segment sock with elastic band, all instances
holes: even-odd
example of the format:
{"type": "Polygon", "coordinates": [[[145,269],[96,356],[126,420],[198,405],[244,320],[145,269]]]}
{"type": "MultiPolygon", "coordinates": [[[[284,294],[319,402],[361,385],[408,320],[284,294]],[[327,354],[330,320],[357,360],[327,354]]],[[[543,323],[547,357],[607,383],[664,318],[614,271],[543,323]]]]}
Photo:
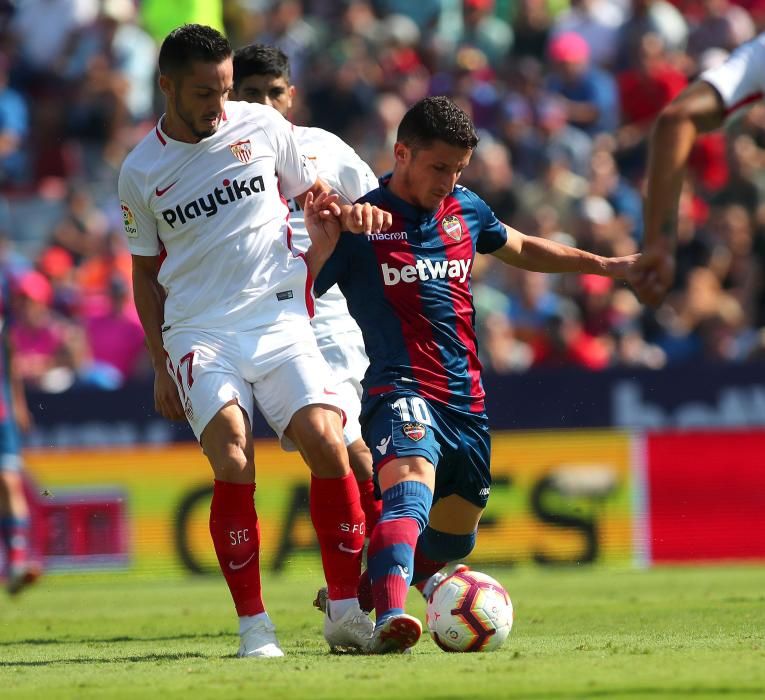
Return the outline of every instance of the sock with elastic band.
{"type": "Polygon", "coordinates": [[[211,505],[209,527],[218,561],[230,591],[239,617],[254,616],[264,612],[259,565],[259,548],[260,540],[259,525],[254,503],[255,484],[237,484],[215,480],[211,505]]]}
{"type": "Polygon", "coordinates": [[[320,547],[324,572],[327,583],[329,599],[335,601],[352,598],[356,599],[364,541],[364,513],[361,507],[358,487],[354,475],[349,472],[345,477],[322,479],[312,476],[310,494],[310,509],[311,517],[320,547]]]}
{"type": "Polygon", "coordinates": [[[403,612],[414,566],[414,550],[420,533],[426,525],[432,499],[432,492],[426,485],[415,481],[404,481],[390,488],[383,495],[383,513],[371,537],[368,552],[368,566],[376,615],[376,625],[380,624],[391,615],[403,612]]]}
{"type": "Polygon", "coordinates": [[[430,577],[450,562],[465,558],[471,553],[475,545],[476,537],[476,532],[464,535],[447,533],[436,530],[428,525],[419,537],[415,554],[415,569],[413,577],[414,585],[422,592],[425,585],[430,577]]]}

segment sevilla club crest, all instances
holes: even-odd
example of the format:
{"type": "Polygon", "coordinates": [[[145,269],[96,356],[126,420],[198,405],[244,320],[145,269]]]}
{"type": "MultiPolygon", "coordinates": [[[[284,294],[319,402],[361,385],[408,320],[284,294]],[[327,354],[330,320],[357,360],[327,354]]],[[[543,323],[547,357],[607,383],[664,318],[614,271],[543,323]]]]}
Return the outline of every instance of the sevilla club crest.
{"type": "Polygon", "coordinates": [[[402,430],[405,436],[416,442],[422,439],[426,434],[426,429],[424,425],[419,423],[409,422],[411,423],[406,423],[402,426],[402,430]]]}
{"type": "Polygon", "coordinates": [[[243,163],[247,163],[250,161],[252,154],[252,148],[250,139],[237,141],[229,146],[232,153],[237,159],[243,163]]]}
{"type": "Polygon", "coordinates": [[[460,241],[463,233],[461,223],[458,217],[453,215],[449,215],[444,218],[441,223],[441,226],[445,234],[456,241],[460,241]]]}

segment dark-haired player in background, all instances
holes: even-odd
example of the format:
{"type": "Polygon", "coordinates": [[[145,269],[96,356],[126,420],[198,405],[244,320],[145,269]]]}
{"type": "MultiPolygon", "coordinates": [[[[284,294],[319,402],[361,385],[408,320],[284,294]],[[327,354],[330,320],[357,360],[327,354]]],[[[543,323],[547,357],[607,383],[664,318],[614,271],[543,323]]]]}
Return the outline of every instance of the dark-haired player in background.
{"type": "MultiPolygon", "coordinates": [[[[364,516],[342,436],[342,418],[332,375],[318,349],[308,319],[312,300],[305,261],[290,248],[289,212],[283,197],[300,197],[327,189],[296,143],[290,124],[271,108],[227,100],[233,85],[232,49],[224,36],[210,27],[192,24],[179,27],[166,37],[159,51],[160,87],[165,97],[166,113],[123,162],[119,180],[124,226],[132,256],[135,301],[155,370],[155,404],[160,413],[175,420],[186,417],[210,463],[215,478],[210,515],[210,530],[216,554],[239,615],[241,657],[271,657],[283,655],[263,602],[259,569],[259,524],[254,504],[255,474],[251,420],[255,403],[281,440],[296,445],[312,473],[310,497],[312,521],[318,537],[330,597],[343,611],[323,630],[330,646],[365,647],[373,627],[356,600],[363,543],[364,516]]],[[[368,204],[337,208],[344,225],[359,231],[378,231],[389,217],[368,204]]]]}
{"type": "MultiPolygon", "coordinates": [[[[335,285],[316,301],[311,323],[320,351],[334,373],[346,420],[343,433],[351,468],[358,483],[365,520],[365,535],[369,537],[380,516],[381,502],[375,496],[372,478],[372,456],[362,438],[359,420],[361,392],[361,380],[368,365],[360,329],[349,313],[345,299],[335,285]]],[[[367,164],[340,138],[322,129],[295,125],[294,130],[296,141],[305,155],[314,163],[319,177],[340,196],[342,203],[351,203],[378,186],[377,179],[367,164]]],[[[255,44],[238,49],[233,56],[234,84],[233,99],[270,105],[287,118],[292,108],[295,88],[290,82],[290,68],[288,58],[278,47],[255,44]]],[[[301,207],[295,199],[288,200],[293,248],[305,253],[310,244],[301,207]]]]}
{"type": "Polygon", "coordinates": [[[630,272],[630,281],[642,302],[654,305],[660,303],[673,284],[675,272],[675,254],[678,204],[688,161],[697,136],[721,127],[729,115],[754,102],[765,98],[765,32],[734,51],[724,63],[705,72],[662,110],[650,136],[645,205],[645,227],[642,258],[630,272]]]}
{"type": "Polygon", "coordinates": [[[469,116],[446,97],[434,97],[422,100],[408,111],[398,129],[393,173],[363,199],[393,214],[390,230],[364,235],[340,234],[333,197],[307,195],[305,216],[312,242],[307,257],[319,295],[337,282],[348,301],[349,310],[362,329],[370,366],[365,376],[361,420],[364,439],[372,450],[384,508],[371,538],[367,557],[377,621],[370,647],[372,654],[405,651],[421,636],[421,622],[403,611],[409,583],[425,580],[451,561],[466,557],[474,547],[477,526],[490,493],[490,440],[476,342],[470,276],[475,253],[490,253],[509,264],[536,271],[588,273],[623,278],[637,256],[610,259],[519,232],[503,224],[476,194],[456,184],[479,140],[469,116]]]}

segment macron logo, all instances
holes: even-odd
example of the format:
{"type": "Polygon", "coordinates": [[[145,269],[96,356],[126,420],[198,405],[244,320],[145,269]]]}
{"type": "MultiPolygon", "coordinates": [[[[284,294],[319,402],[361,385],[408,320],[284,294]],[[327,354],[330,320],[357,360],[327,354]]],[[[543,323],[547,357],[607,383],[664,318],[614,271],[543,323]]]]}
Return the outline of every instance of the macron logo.
{"type": "Polygon", "coordinates": [[[387,436],[386,438],[382,438],[379,443],[375,446],[379,453],[384,456],[386,454],[389,444],[391,440],[391,436],[387,436]]]}
{"type": "Polygon", "coordinates": [[[369,240],[374,241],[389,241],[408,240],[408,235],[406,231],[402,231],[398,232],[387,232],[367,233],[366,235],[369,240]]]}
{"type": "Polygon", "coordinates": [[[463,259],[435,261],[426,258],[417,261],[415,265],[406,265],[399,269],[390,266],[386,263],[382,264],[381,268],[384,282],[386,286],[392,286],[402,283],[411,283],[419,280],[424,281],[432,279],[440,279],[451,278],[456,279],[461,283],[465,282],[470,271],[472,261],[463,259]]]}

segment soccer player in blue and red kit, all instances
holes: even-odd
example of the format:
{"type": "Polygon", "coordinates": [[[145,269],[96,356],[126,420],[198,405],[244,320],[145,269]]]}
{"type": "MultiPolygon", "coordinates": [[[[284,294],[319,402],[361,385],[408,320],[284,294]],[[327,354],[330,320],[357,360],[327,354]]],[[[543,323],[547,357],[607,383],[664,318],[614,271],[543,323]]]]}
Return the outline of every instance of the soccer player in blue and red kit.
{"type": "Polygon", "coordinates": [[[9,302],[11,282],[10,275],[0,268],[0,544],[4,549],[6,569],[6,587],[9,594],[14,595],[37,580],[40,574],[40,564],[31,558],[30,508],[24,491],[22,474],[21,443],[18,429],[28,427],[29,417],[23,387],[20,379],[14,371],[10,340],[10,323],[9,302]]]}
{"type": "Polygon", "coordinates": [[[409,584],[428,579],[448,562],[466,557],[474,547],[477,527],[490,492],[490,441],[476,340],[470,276],[475,253],[492,254],[508,264],[535,271],[590,273],[622,279],[639,256],[606,258],[517,231],[502,223],[475,193],[456,184],[479,140],[469,116],[446,97],[429,97],[417,103],[405,115],[398,129],[393,173],[361,199],[391,213],[394,222],[387,232],[360,234],[341,233],[334,217],[336,198],[324,194],[306,201],[306,220],[312,243],[307,255],[317,295],[338,283],[363,334],[370,365],[365,377],[361,422],[364,440],[373,452],[375,475],[383,499],[382,515],[371,537],[367,562],[377,623],[369,651],[373,653],[401,652],[414,645],[421,635],[421,622],[403,611],[409,584]]]}

